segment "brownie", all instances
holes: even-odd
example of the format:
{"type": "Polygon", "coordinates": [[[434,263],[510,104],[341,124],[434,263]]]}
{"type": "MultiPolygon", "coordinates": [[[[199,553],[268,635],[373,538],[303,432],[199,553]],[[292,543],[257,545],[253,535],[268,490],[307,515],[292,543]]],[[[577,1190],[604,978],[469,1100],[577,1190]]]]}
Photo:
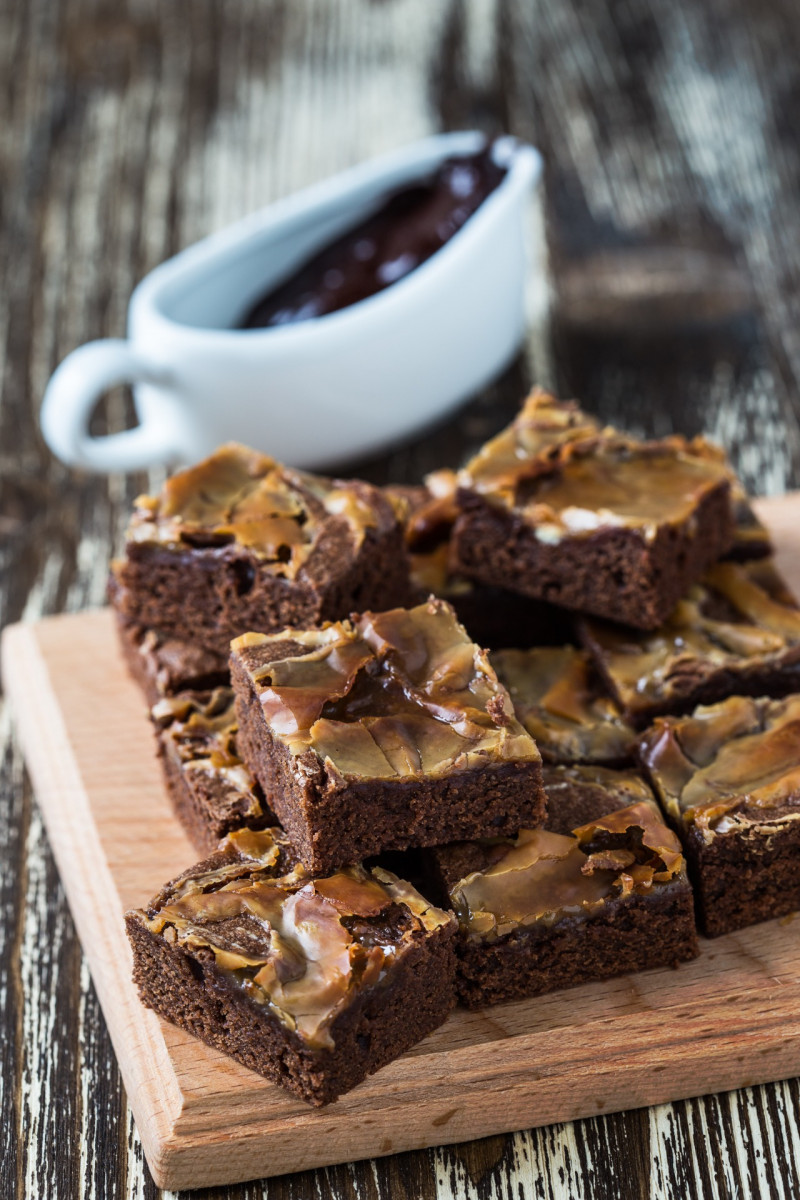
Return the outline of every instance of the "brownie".
{"type": "Polygon", "coordinates": [[[292,867],[291,846],[280,829],[232,833],[215,854],[167,885],[146,909],[127,913],[126,922],[134,958],[134,979],[144,1003],[165,1018],[315,1106],[325,1105],[401,1054],[442,1023],[454,1004],[454,918],[429,904],[412,887],[387,871],[356,866],[314,880],[300,867],[292,867]]]}
{"type": "Polygon", "coordinates": [[[412,585],[420,602],[431,595],[448,600],[475,643],[487,649],[563,643],[573,635],[570,614],[544,601],[539,601],[504,588],[472,580],[454,570],[452,564],[451,534],[458,514],[455,498],[457,477],[454,471],[440,470],[426,476],[424,487],[393,486],[385,489],[397,506],[404,524],[412,585]]]}
{"type": "Polygon", "coordinates": [[[159,496],[139,496],[127,533],[125,557],[112,564],[114,604],[126,620],[227,654],[230,639],[247,630],[276,631],[290,625],[305,625],[347,616],[352,609],[383,608],[406,602],[410,588],[402,527],[394,507],[379,489],[360,481],[327,480],[281,466],[272,459],[240,445],[224,445],[205,461],[168,479],[159,496]]]}
{"type": "Polygon", "coordinates": [[[672,966],[695,957],[698,951],[692,897],[678,838],[667,826],[648,787],[638,774],[595,767],[558,765],[543,768],[548,797],[548,818],[543,830],[522,829],[517,837],[456,844],[431,851],[442,892],[459,919],[457,989],[460,1000],[471,1009],[654,967],[672,966]]]}
{"type": "Polygon", "coordinates": [[[716,564],[687,594],[660,629],[648,635],[605,622],[586,619],[578,622],[578,633],[626,718],[641,729],[656,715],[688,713],[697,703],[711,703],[735,693],[778,696],[800,690],[800,608],[770,558],[741,563],[727,562],[716,564]]]}
{"type": "Polygon", "coordinates": [[[130,622],[117,613],[117,628],[124,659],[131,675],[142,689],[151,707],[164,697],[169,697],[185,691],[205,691],[229,684],[228,655],[188,640],[178,639],[171,635],[130,622]]]}
{"type": "Polygon", "coordinates": [[[709,936],[715,936],[800,909],[800,695],[777,699],[733,696],[715,705],[697,708],[690,716],[659,718],[641,738],[641,754],[661,801],[682,840],[696,894],[700,927],[709,936]]]}
{"type": "Polygon", "coordinates": [[[561,403],[542,393],[533,393],[512,425],[484,446],[460,473],[457,500],[461,511],[452,533],[453,564],[464,575],[570,609],[614,619],[643,630],[658,628],[691,584],[729,549],[733,539],[729,473],[724,461],[677,436],[645,443],[611,429],[597,430],[574,405],[561,403]]]}
{"type": "Polygon", "coordinates": [[[164,697],[152,708],[151,715],[156,731],[158,749],[170,798],[176,813],[196,849],[202,853],[210,853],[227,834],[243,826],[256,829],[275,823],[275,818],[258,783],[239,757],[236,742],[237,728],[232,688],[224,687],[209,693],[185,692],[173,697],[164,697]]]}
{"type": "Polygon", "coordinates": [[[543,821],[545,797],[541,784],[541,760],[534,741],[514,717],[511,702],[484,653],[471,642],[446,601],[434,600],[417,607],[363,615],[308,630],[288,630],[277,636],[249,633],[232,642],[232,681],[237,698],[239,752],[263,787],[306,868],[324,872],[384,851],[443,843],[457,838],[509,833],[543,821]]]}
{"type": "Polygon", "coordinates": [[[545,763],[592,763],[618,767],[635,760],[636,735],[632,726],[623,719],[615,702],[605,694],[587,653],[571,645],[499,650],[489,656],[500,680],[509,691],[517,717],[534,739],[545,763]]]}

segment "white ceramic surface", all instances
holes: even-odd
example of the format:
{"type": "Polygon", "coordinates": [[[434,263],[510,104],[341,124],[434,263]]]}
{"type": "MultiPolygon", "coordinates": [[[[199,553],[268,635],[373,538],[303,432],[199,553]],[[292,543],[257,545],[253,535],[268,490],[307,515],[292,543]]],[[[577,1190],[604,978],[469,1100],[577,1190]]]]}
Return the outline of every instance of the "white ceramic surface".
{"type": "Polygon", "coordinates": [[[128,338],[91,342],[70,354],[51,377],[41,411],[42,430],[49,447],[68,464],[102,471],[131,470],[154,464],[197,461],[224,441],[238,440],[300,467],[329,466],[379,449],[437,419],[495,376],[513,357],[524,331],[526,202],[541,172],[541,158],[533,148],[506,137],[496,144],[495,156],[509,168],[503,181],[451,240],[411,274],[378,294],[341,311],[294,325],[254,331],[232,328],[262,292],[287,277],[310,255],[380,206],[387,194],[429,173],[443,158],[475,151],[484,143],[481,134],[468,132],[434,136],[354,168],[266,208],[187,249],[151,272],[135,289],[129,307],[128,338]],[[122,383],[133,384],[139,426],[127,432],[96,438],[88,432],[90,415],[104,390],[122,383]]]}

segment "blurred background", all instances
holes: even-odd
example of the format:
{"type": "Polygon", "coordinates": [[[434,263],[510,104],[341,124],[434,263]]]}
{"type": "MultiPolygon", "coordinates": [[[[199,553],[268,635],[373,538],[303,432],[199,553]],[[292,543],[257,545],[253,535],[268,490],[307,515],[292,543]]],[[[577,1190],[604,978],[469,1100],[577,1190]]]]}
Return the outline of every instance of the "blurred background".
{"type": "MultiPolygon", "coordinates": [[[[529,216],[538,270],[531,277],[532,325],[519,357],[506,374],[447,423],[353,470],[378,482],[415,481],[435,466],[452,465],[509,419],[530,383],[541,383],[637,433],[705,432],[724,442],[750,491],[773,494],[800,483],[798,284],[800,277],[800,70],[797,58],[800,12],[794,0],[555,0],[225,0],[122,0],[6,0],[0,18],[2,288],[0,292],[0,623],[103,603],[109,556],[118,548],[133,496],[158,486],[161,475],[91,476],[63,468],[44,448],[35,418],[48,377],[67,352],[90,338],[124,335],[127,303],[135,284],[162,259],[246,213],[374,154],[436,131],[464,128],[513,133],[539,147],[545,159],[544,185],[529,216]]],[[[0,991],[6,1012],[0,1047],[0,1195],[154,1197],[103,1024],[5,715],[2,720],[0,991]]],[[[771,1152],[771,1125],[796,1128],[800,1094],[793,1083],[523,1134],[214,1193],[228,1196],[797,1195],[800,1187],[792,1154],[771,1152]]],[[[126,428],[132,421],[130,397],[120,388],[98,407],[96,433],[126,428]]]]}

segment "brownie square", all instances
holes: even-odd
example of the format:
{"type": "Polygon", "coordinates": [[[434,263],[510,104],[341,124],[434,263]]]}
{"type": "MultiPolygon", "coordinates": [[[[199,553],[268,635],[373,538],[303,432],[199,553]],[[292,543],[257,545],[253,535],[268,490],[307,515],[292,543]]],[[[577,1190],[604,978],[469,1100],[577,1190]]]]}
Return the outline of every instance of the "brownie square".
{"type": "Polygon", "coordinates": [[[239,752],[263,787],[306,868],[322,872],[384,851],[443,843],[455,838],[508,833],[543,821],[545,797],[541,784],[541,759],[534,742],[514,717],[512,704],[483,651],[473,644],[444,600],[433,600],[414,608],[367,614],[313,629],[288,631],[276,636],[249,633],[232,642],[232,680],[237,699],[239,752]]]}
{"type": "Polygon", "coordinates": [[[543,830],[522,829],[516,838],[456,844],[430,851],[440,885],[459,921],[457,990],[460,1000],[471,1009],[650,968],[677,964],[695,957],[698,951],[692,897],[678,838],[666,825],[647,784],[634,772],[614,772],[604,767],[546,766],[544,772],[549,814],[543,830]]]}
{"type": "Polygon", "coordinates": [[[710,703],[734,694],[781,696],[800,689],[800,608],[770,558],[742,563],[728,562],[716,564],[689,591],[660,629],[647,635],[609,623],[586,619],[578,622],[578,633],[626,718],[641,729],[656,715],[688,713],[697,703],[710,703]]]}
{"type": "Polygon", "coordinates": [[[517,717],[534,739],[545,763],[588,763],[622,766],[635,760],[636,735],[631,725],[623,719],[615,702],[605,694],[588,654],[572,645],[497,650],[489,656],[500,680],[509,691],[517,717]]]}
{"type": "Polygon", "coordinates": [[[185,692],[173,697],[164,697],[152,708],[151,715],[156,732],[158,750],[171,802],[192,843],[200,853],[210,853],[227,834],[243,826],[256,830],[275,823],[275,818],[258,783],[239,757],[236,742],[237,726],[232,688],[225,687],[202,693],[185,692]]]}
{"type": "Polygon", "coordinates": [[[573,405],[560,403],[541,393],[533,393],[512,425],[485,446],[460,473],[457,497],[461,511],[451,539],[456,568],[465,575],[571,609],[617,620],[641,629],[654,629],[666,618],[686,589],[729,549],[733,539],[729,471],[721,457],[678,437],[643,443],[609,428],[600,431],[573,405]]]}
{"type": "Polygon", "coordinates": [[[271,631],[343,617],[354,609],[381,608],[406,601],[410,586],[401,524],[392,505],[380,490],[364,482],[329,480],[292,470],[240,445],[225,445],[201,463],[170,478],[158,497],[140,496],[127,532],[125,557],[112,564],[112,598],[126,620],[227,654],[230,639],[246,630],[271,631]]]}
{"type": "Polygon", "coordinates": [[[229,684],[228,654],[130,622],[117,613],[117,629],[124,659],[130,674],[142,689],[150,706],[154,705],[164,697],[170,697],[185,691],[206,691],[229,684]]]}
{"type": "Polygon", "coordinates": [[[659,718],[641,737],[641,754],[661,801],[682,840],[698,903],[698,916],[703,932],[712,937],[800,909],[800,696],[793,695],[780,700],[734,696],[716,705],[697,708],[691,716],[659,718]]]}
{"type": "Polygon", "coordinates": [[[167,885],[144,910],[130,911],[125,918],[134,956],[134,979],[144,1003],[163,1017],[315,1106],[325,1105],[401,1054],[442,1023],[454,1004],[454,918],[427,903],[412,887],[387,871],[354,866],[324,878],[311,879],[302,868],[294,867],[291,845],[279,829],[233,833],[214,855],[167,885]]]}

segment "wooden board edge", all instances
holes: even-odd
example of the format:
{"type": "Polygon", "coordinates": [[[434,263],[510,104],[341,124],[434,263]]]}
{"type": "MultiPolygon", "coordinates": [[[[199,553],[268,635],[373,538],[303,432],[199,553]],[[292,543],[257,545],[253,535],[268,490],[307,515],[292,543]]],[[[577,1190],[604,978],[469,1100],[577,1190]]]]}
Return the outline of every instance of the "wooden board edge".
{"type": "Polygon", "coordinates": [[[452,1099],[441,1099],[441,1113],[426,1116],[424,1125],[409,1121],[407,1111],[390,1114],[390,1124],[367,1150],[355,1139],[342,1139],[340,1127],[325,1128],[325,1109],[313,1114],[319,1126],[312,1131],[283,1129],[265,1133],[250,1127],[234,1140],[228,1131],[202,1137],[181,1134],[181,1121],[155,1161],[148,1160],[158,1186],[177,1191],[205,1186],[217,1186],[466,1141],[700,1096],[787,1078],[800,1069],[800,1027],[791,1038],[792,1059],[787,1062],[787,1037],[778,1027],[765,1045],[758,1045],[759,1069],[743,1070],[741,1042],[731,1036],[723,1054],[716,1047],[713,1059],[703,1056],[702,1087],[698,1083],[698,1063],[704,1048],[687,1044],[683,1056],[670,1051],[669,1069],[655,1070],[651,1056],[641,1053],[607,1062],[604,1068],[570,1075],[571,1083],[583,1089],[582,1095],[565,1111],[565,1076],[554,1076],[550,1081],[532,1078],[506,1088],[500,1107],[493,1083],[483,1093],[471,1091],[469,1104],[461,1110],[453,1109],[452,1099]],[[627,1088],[624,1098],[608,1102],[604,1089],[605,1078],[616,1078],[624,1070],[627,1088]],[[676,1071],[683,1075],[684,1083],[677,1087],[672,1080],[676,1071]],[[476,1132],[476,1117],[480,1117],[480,1132],[476,1132]]]}
{"type": "Polygon", "coordinates": [[[164,1147],[168,1146],[183,1106],[183,1096],[168,1053],[158,1018],[141,1004],[131,979],[131,954],[102,956],[101,947],[115,939],[128,945],[117,919],[119,909],[95,901],[96,896],[115,894],[116,887],[92,817],[90,807],[59,708],[49,686],[47,669],[36,635],[36,625],[21,623],[5,627],[0,644],[0,667],[5,692],[70,909],[100,1002],[148,1163],[158,1163],[164,1147]],[[66,808],[72,809],[69,821],[63,819],[66,808]],[[80,837],[73,831],[80,825],[80,837]]]}
{"type": "MultiPolygon", "coordinates": [[[[440,1041],[428,1051],[425,1042],[369,1080],[369,1104],[344,1116],[355,1123],[375,1125],[375,1110],[385,1113],[390,1124],[404,1110],[410,1090],[416,1090],[416,1104],[426,1104],[433,1113],[454,1086],[474,1087],[480,1093],[520,1086],[532,1080],[550,1087],[552,1078],[579,1074],[588,1080],[597,1074],[597,1060],[591,1049],[582,1049],[578,1035],[582,1026],[557,1028],[510,1034],[491,1041],[449,1046],[440,1041]],[[491,1047],[491,1054],[481,1055],[482,1046],[491,1047]],[[543,1072],[530,1064],[547,1063],[543,1072]]],[[[777,1041],[787,1042],[800,1038],[800,1018],[787,1022],[787,1012],[800,1014],[800,982],[778,983],[769,995],[764,986],[738,987],[734,998],[723,988],[716,1003],[699,1007],[694,996],[666,1006],[648,1007],[637,1013],[626,1011],[592,1021],[593,1038],[599,1034],[616,1061],[634,1064],[642,1055],[649,1061],[666,1061],[671,1053],[689,1061],[702,1045],[718,1047],[730,1040],[767,1047],[777,1041]],[[731,1013],[727,1000],[735,998],[736,1006],[731,1013]]],[[[264,1112],[263,1096],[254,1091],[237,1111],[238,1127],[243,1131],[258,1125],[265,1134],[277,1128],[310,1129],[326,1114],[341,1119],[342,1103],[320,1111],[301,1106],[293,1113],[274,1116],[264,1112]]],[[[215,1136],[217,1104],[188,1095],[175,1129],[182,1136],[215,1136]]],[[[800,1071],[800,1043],[795,1058],[785,1060],[786,1072],[800,1071]]],[[[733,1076],[725,1086],[737,1086],[733,1076]]],[[[664,974],[660,967],[651,974],[664,974]]]]}

